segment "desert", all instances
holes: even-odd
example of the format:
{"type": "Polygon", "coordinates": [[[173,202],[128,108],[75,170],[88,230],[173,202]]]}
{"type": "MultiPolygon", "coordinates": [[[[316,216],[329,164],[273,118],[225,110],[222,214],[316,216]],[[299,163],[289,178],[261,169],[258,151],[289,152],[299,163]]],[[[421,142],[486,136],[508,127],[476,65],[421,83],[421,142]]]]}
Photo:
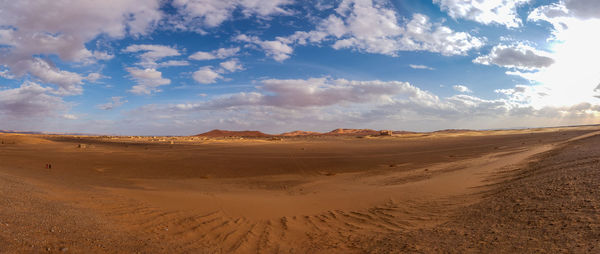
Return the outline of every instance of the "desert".
{"type": "Polygon", "coordinates": [[[600,36],[594,36],[600,27],[600,0],[32,0],[0,0],[0,254],[43,253],[258,253],[600,253],[600,36]]]}
{"type": "Polygon", "coordinates": [[[596,252],[600,233],[598,163],[599,126],[570,127],[486,131],[452,130],[424,133],[395,132],[392,136],[359,130],[342,135],[300,132],[296,135],[271,135],[255,132],[212,132],[208,135],[173,137],[63,135],[0,133],[0,248],[2,253],[323,253],[539,252],[596,252]]]}

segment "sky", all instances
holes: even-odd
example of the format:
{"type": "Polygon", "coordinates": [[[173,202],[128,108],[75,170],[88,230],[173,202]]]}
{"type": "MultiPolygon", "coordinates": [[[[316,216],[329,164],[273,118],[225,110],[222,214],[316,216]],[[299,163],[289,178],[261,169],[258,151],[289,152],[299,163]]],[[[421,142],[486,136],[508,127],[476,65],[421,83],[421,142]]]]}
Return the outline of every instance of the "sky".
{"type": "Polygon", "coordinates": [[[129,135],[192,135],[213,129],[250,130],[278,133],[297,130],[326,131],[337,128],[362,128],[425,131],[445,129],[488,129],[595,124],[600,116],[600,35],[600,0],[541,1],[537,0],[172,0],[18,0],[0,0],[0,129],[8,130],[129,135]]]}

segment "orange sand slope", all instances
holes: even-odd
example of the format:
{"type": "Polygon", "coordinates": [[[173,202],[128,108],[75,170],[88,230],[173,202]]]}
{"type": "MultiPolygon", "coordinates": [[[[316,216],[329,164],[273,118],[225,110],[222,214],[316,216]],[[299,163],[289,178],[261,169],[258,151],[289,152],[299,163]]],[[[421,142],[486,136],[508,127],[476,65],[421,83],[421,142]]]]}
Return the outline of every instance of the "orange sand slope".
{"type": "MultiPolygon", "coordinates": [[[[249,253],[307,253],[347,253],[371,251],[389,252],[401,248],[397,244],[391,249],[386,241],[372,244],[389,236],[395,244],[405,241],[397,235],[410,235],[449,223],[465,208],[485,201],[485,194],[503,182],[507,173],[527,169],[527,163],[543,155],[595,137],[600,128],[596,126],[493,131],[450,131],[431,133],[405,133],[382,136],[377,132],[361,136],[364,130],[354,131],[355,135],[297,135],[292,137],[245,134],[244,138],[222,131],[195,137],[118,137],[0,134],[0,247],[9,252],[66,251],[82,252],[249,253]]],[[[416,247],[403,251],[417,251],[418,240],[413,239],[406,246],[416,247]]]]}

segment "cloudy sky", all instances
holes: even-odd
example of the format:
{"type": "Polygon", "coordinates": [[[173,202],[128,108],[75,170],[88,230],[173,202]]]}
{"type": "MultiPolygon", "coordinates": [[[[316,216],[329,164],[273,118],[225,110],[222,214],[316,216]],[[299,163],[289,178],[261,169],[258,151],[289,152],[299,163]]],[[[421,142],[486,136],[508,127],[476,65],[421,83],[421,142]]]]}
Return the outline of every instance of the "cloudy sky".
{"type": "Polygon", "coordinates": [[[190,135],[216,128],[235,130],[255,129],[273,133],[296,130],[326,131],[342,127],[426,131],[451,128],[487,129],[585,124],[597,123],[600,115],[600,35],[600,0],[543,1],[539,0],[187,0],[18,0],[0,0],[0,129],[36,131],[153,135],[190,135]]]}

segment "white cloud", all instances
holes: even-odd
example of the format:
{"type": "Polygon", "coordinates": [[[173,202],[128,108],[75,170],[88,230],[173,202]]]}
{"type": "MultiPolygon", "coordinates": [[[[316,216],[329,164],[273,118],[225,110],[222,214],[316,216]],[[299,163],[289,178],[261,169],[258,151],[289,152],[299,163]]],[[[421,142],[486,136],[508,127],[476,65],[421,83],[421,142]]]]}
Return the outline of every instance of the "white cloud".
{"type": "Polygon", "coordinates": [[[219,79],[223,79],[223,76],[216,71],[211,67],[209,66],[205,66],[194,72],[192,76],[195,81],[202,84],[210,84],[215,83],[219,79]]]}
{"type": "Polygon", "coordinates": [[[65,114],[62,116],[64,119],[71,120],[76,120],[79,118],[75,115],[71,114],[65,114]]]}
{"type": "Polygon", "coordinates": [[[149,95],[161,91],[158,87],[170,84],[171,80],[162,77],[162,73],[154,69],[140,69],[132,67],[126,68],[126,69],[130,74],[132,78],[136,81],[137,85],[133,86],[129,91],[135,94],[142,95],[142,94],[149,95]]]}
{"type": "Polygon", "coordinates": [[[344,103],[362,103],[373,102],[382,103],[391,102],[391,96],[401,94],[411,95],[415,96],[424,92],[406,82],[360,81],[351,81],[343,79],[312,78],[307,80],[299,79],[291,79],[287,80],[273,79],[263,80],[258,92],[233,94],[219,97],[211,101],[198,104],[185,104],[179,105],[175,108],[187,110],[194,109],[213,109],[235,107],[252,105],[257,106],[272,106],[288,108],[316,107],[329,106],[344,103]]]}
{"type": "Polygon", "coordinates": [[[231,59],[231,60],[223,62],[220,63],[221,68],[229,72],[234,72],[242,70],[244,70],[244,68],[238,59],[231,59]]]}
{"type": "Polygon", "coordinates": [[[240,47],[234,47],[232,48],[222,48],[208,52],[199,51],[189,56],[189,59],[196,60],[204,60],[223,59],[228,58],[234,56],[240,51],[240,47]]]}
{"type": "Polygon", "coordinates": [[[44,83],[57,85],[57,88],[53,92],[60,95],[77,95],[82,93],[84,81],[95,82],[104,77],[98,73],[89,73],[88,75],[84,76],[78,73],[62,70],[56,67],[52,62],[36,57],[28,59],[24,59],[10,63],[11,69],[0,71],[0,76],[10,79],[22,77],[27,73],[31,75],[36,79],[44,83]]]}
{"type": "Polygon", "coordinates": [[[532,107],[524,101],[512,101],[510,96],[514,94],[526,94],[529,86],[517,87],[500,92],[502,98],[490,100],[464,94],[443,98],[405,82],[393,81],[356,81],[340,79],[318,78],[309,79],[274,79],[262,80],[256,91],[217,96],[195,102],[167,105],[149,105],[133,110],[129,116],[139,120],[151,122],[153,127],[162,126],[167,130],[174,130],[168,126],[176,120],[182,131],[199,128],[211,129],[225,126],[229,128],[254,129],[276,132],[293,129],[325,130],[342,126],[349,127],[365,127],[364,123],[368,122],[372,128],[381,128],[431,130],[447,128],[500,128],[581,123],[590,123],[594,116],[600,114],[600,106],[588,103],[582,103],[570,106],[547,106],[539,108],[532,107]]]}
{"type": "Polygon", "coordinates": [[[264,101],[267,105],[271,105],[283,107],[293,107],[324,106],[347,102],[357,103],[374,102],[384,103],[391,100],[389,96],[400,93],[415,93],[418,89],[405,82],[360,81],[351,81],[343,79],[332,80],[325,78],[314,78],[305,80],[285,80],[271,79],[262,81],[263,86],[261,88],[265,93],[264,101]]]}
{"type": "Polygon", "coordinates": [[[600,36],[590,36],[600,25],[600,14],[596,19],[581,12],[581,8],[587,8],[593,11],[597,6],[597,1],[561,1],[557,3],[541,6],[533,10],[528,17],[528,21],[539,22],[549,22],[552,26],[553,36],[548,39],[550,47],[550,57],[554,60],[554,64],[536,71],[510,71],[506,74],[519,76],[533,83],[526,92],[528,104],[536,109],[547,107],[569,107],[583,103],[597,104],[598,98],[594,97],[594,90],[600,82],[600,77],[597,66],[597,59],[600,59],[600,51],[598,47],[600,43],[600,36]]]}
{"type": "Polygon", "coordinates": [[[133,44],[135,45],[130,45],[123,50],[123,52],[133,53],[134,52],[145,52],[140,55],[140,58],[145,59],[154,60],[163,58],[171,56],[179,56],[180,54],[177,50],[169,46],[160,45],[144,44],[133,44]]]}
{"type": "Polygon", "coordinates": [[[297,31],[293,34],[288,36],[282,37],[277,37],[277,39],[281,42],[289,45],[290,44],[296,43],[300,45],[306,45],[309,43],[318,43],[324,40],[329,34],[323,31],[319,31],[315,30],[313,31],[308,32],[302,31],[297,31]]]}
{"type": "MultiPolygon", "coordinates": [[[[163,58],[179,56],[182,54],[173,47],[162,45],[140,44],[131,45],[122,50],[126,53],[138,53],[143,52],[139,56],[140,62],[136,64],[144,68],[142,69],[131,67],[126,68],[132,78],[136,81],[137,85],[133,86],[129,91],[135,94],[142,95],[142,94],[149,95],[153,93],[162,92],[158,87],[170,84],[172,80],[162,77],[162,73],[155,68],[177,66],[185,66],[189,65],[189,62],[180,60],[170,60],[162,62],[157,62],[163,58]]],[[[111,105],[105,104],[106,107],[111,105]]]]}
{"type": "Polygon", "coordinates": [[[266,19],[273,15],[288,15],[293,13],[283,7],[294,2],[290,0],[271,0],[267,1],[261,0],[174,0],[172,4],[183,17],[180,27],[190,28],[189,27],[199,26],[196,30],[203,32],[203,28],[213,28],[218,26],[227,20],[232,19],[233,11],[240,10],[246,17],[255,16],[259,18],[266,19]]]}
{"type": "Polygon", "coordinates": [[[99,60],[104,60],[104,61],[113,59],[114,57],[114,55],[112,55],[106,52],[98,51],[93,51],[92,54],[94,59],[99,60]]]}
{"type": "Polygon", "coordinates": [[[91,82],[96,82],[101,79],[106,78],[106,77],[99,73],[90,73],[84,78],[87,80],[91,82]]]}
{"type": "Polygon", "coordinates": [[[505,45],[501,44],[494,46],[488,55],[480,56],[473,60],[474,63],[489,65],[494,64],[502,67],[522,69],[523,70],[535,70],[547,67],[553,64],[554,60],[550,57],[550,53],[537,50],[532,47],[521,43],[513,45],[505,45]]]}
{"type": "MultiPolygon", "coordinates": [[[[309,43],[318,43],[331,40],[333,49],[352,49],[364,52],[396,56],[399,51],[426,51],[448,55],[464,55],[470,50],[480,48],[484,43],[485,39],[472,36],[465,32],[456,32],[440,23],[432,23],[426,15],[416,13],[411,19],[402,24],[396,14],[387,1],[377,0],[343,0],[338,6],[335,13],[320,21],[315,30],[307,32],[299,31],[287,37],[278,37],[274,44],[278,42],[288,45],[294,43],[302,45],[309,43]]],[[[293,52],[292,48],[286,49],[280,58],[285,60],[293,52]]],[[[248,39],[245,41],[256,41],[256,39],[248,39]]]]}
{"type": "Polygon", "coordinates": [[[53,89],[48,87],[44,87],[38,84],[31,82],[25,82],[20,87],[11,89],[0,90],[0,117],[5,125],[11,124],[8,122],[4,122],[10,119],[24,119],[34,117],[46,117],[55,115],[59,112],[68,108],[67,104],[59,97],[52,94],[53,89]]]}
{"type": "Polygon", "coordinates": [[[434,3],[439,4],[442,10],[448,12],[449,16],[456,19],[461,18],[475,21],[484,24],[491,24],[493,23],[503,25],[509,28],[514,28],[522,26],[522,21],[517,12],[517,8],[531,1],[532,0],[487,0],[483,1],[477,0],[434,0],[434,3]]]}
{"type": "Polygon", "coordinates": [[[261,0],[239,0],[238,3],[243,8],[242,12],[247,16],[254,15],[258,15],[259,17],[266,18],[271,15],[289,15],[293,14],[293,12],[282,7],[288,5],[292,4],[296,1],[290,0],[271,0],[267,1],[261,0]]]}
{"type": "Polygon", "coordinates": [[[2,78],[9,79],[13,79],[15,78],[14,75],[11,74],[8,69],[4,69],[6,70],[0,70],[0,77],[2,78]]]}
{"type": "Polygon", "coordinates": [[[252,43],[257,45],[270,57],[279,62],[282,62],[290,57],[293,52],[293,48],[288,45],[280,40],[271,40],[273,41],[264,40],[264,41],[255,36],[242,35],[235,36],[235,40],[252,43]]]}
{"type": "Polygon", "coordinates": [[[202,25],[208,27],[215,27],[219,25],[226,20],[230,18],[232,13],[236,6],[232,5],[231,1],[223,1],[201,0],[174,0],[172,5],[178,8],[180,13],[185,16],[189,19],[199,19],[202,25]]]}
{"type": "Polygon", "coordinates": [[[189,59],[194,60],[212,60],[217,58],[212,54],[213,53],[200,51],[193,54],[194,55],[189,56],[189,59]]]}
{"type": "Polygon", "coordinates": [[[226,79],[222,75],[227,73],[231,73],[239,71],[244,70],[244,68],[237,58],[236,58],[223,62],[219,64],[220,68],[216,69],[212,66],[206,66],[202,67],[196,71],[192,74],[192,78],[197,82],[201,84],[211,84],[215,83],[220,79],[226,79]]]}
{"type": "Polygon", "coordinates": [[[397,51],[398,47],[396,39],[402,35],[403,31],[402,27],[398,24],[398,20],[396,16],[396,12],[383,6],[382,1],[355,1],[345,0],[340,3],[336,10],[337,14],[332,14],[321,26],[329,33],[340,39],[332,46],[337,49],[353,47],[370,53],[393,54],[397,51]]]}
{"type": "MultiPolygon", "coordinates": [[[[116,38],[121,38],[128,33],[136,35],[144,34],[163,16],[159,10],[159,0],[144,1],[130,0],[86,1],[73,0],[40,2],[33,0],[2,2],[2,15],[0,15],[0,27],[16,28],[2,30],[2,39],[0,43],[12,46],[2,62],[6,64],[36,55],[45,54],[57,54],[62,60],[73,61],[82,61],[87,58],[94,57],[93,53],[86,48],[85,43],[103,34],[116,38]]],[[[95,54],[105,60],[108,56],[101,54],[95,54]]]]}
{"type": "MultiPolygon", "coordinates": [[[[57,68],[47,61],[39,58],[34,58],[29,60],[22,60],[13,64],[13,68],[11,69],[17,76],[21,76],[26,72],[27,72],[36,77],[42,82],[47,83],[55,84],[59,87],[56,93],[64,95],[74,95],[81,94],[83,90],[82,86],[83,82],[86,78],[77,73],[61,70],[57,68]]],[[[93,74],[90,78],[94,80],[93,74]]]]}
{"type": "Polygon", "coordinates": [[[456,91],[462,93],[472,93],[472,89],[471,91],[467,86],[461,85],[453,85],[452,88],[456,91]]]}
{"type": "Polygon", "coordinates": [[[438,53],[445,55],[463,55],[470,50],[479,48],[484,45],[484,39],[474,37],[467,33],[463,32],[455,32],[449,28],[439,24],[431,23],[426,15],[415,14],[410,22],[406,25],[404,35],[399,39],[403,42],[398,48],[398,50],[416,51],[426,51],[438,53]]]}
{"type": "Polygon", "coordinates": [[[493,90],[497,93],[508,95],[513,95],[519,93],[523,93],[530,87],[522,85],[518,85],[513,88],[505,89],[499,89],[493,90]]]}
{"type": "MultiPolygon", "coordinates": [[[[124,49],[123,48],[123,52],[129,53],[133,53],[144,52],[139,55],[140,60],[139,65],[145,68],[155,68],[161,66],[175,66],[173,65],[169,65],[169,63],[157,63],[158,60],[168,57],[178,56],[181,55],[178,50],[172,47],[168,46],[161,45],[141,44],[143,45],[131,45],[124,49]]],[[[184,62],[170,62],[172,64],[180,64],[184,62]]]]}
{"type": "Polygon", "coordinates": [[[160,0],[141,1],[132,0],[82,1],[76,0],[54,1],[21,0],[19,1],[2,1],[0,9],[0,46],[6,46],[0,53],[0,65],[6,65],[10,70],[10,75],[19,78],[26,74],[30,74],[42,82],[56,84],[59,88],[53,92],[64,95],[81,94],[83,90],[81,85],[85,79],[82,74],[60,69],[52,65],[46,60],[41,60],[48,56],[57,55],[62,61],[82,63],[86,64],[98,60],[110,60],[113,56],[105,52],[91,51],[86,47],[86,43],[102,35],[113,38],[122,38],[126,35],[144,35],[161,19],[160,0]]]}
{"type": "Polygon", "coordinates": [[[123,100],[123,97],[119,96],[114,96],[116,97],[111,97],[110,101],[106,103],[97,105],[96,108],[104,110],[113,110],[111,109],[117,108],[128,102],[127,100],[123,100]]]}
{"type": "Polygon", "coordinates": [[[421,69],[430,70],[434,70],[436,69],[425,65],[421,65],[409,64],[409,67],[413,69],[421,69]]]}

